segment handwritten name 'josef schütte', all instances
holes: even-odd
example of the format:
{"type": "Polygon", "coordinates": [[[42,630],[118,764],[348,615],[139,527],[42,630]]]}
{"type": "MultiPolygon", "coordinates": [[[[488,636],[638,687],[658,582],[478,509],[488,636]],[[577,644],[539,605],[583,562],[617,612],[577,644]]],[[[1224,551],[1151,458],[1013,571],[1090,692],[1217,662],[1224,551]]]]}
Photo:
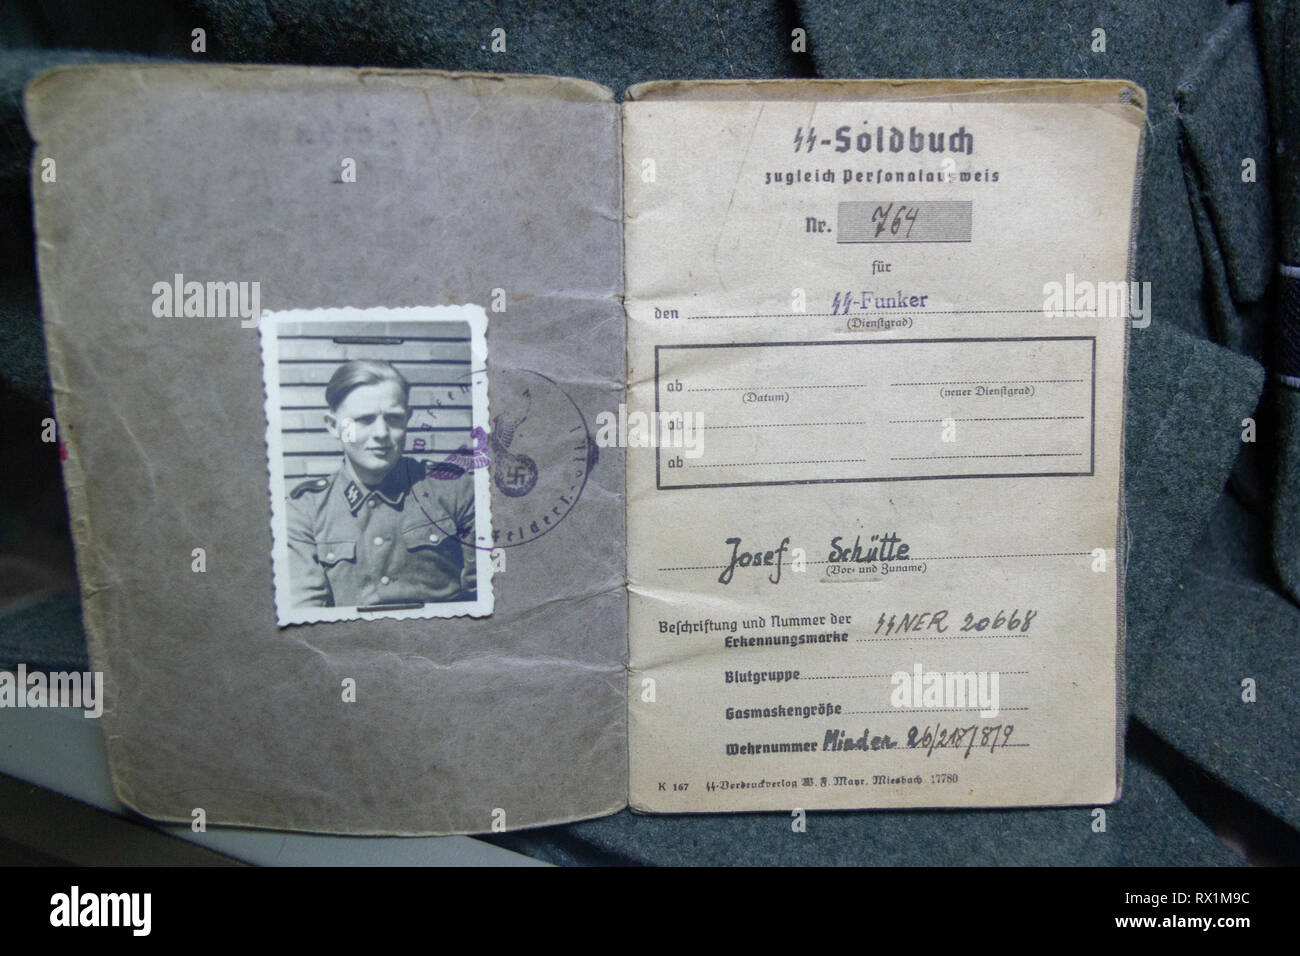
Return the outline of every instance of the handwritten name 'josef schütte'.
{"type": "MultiPolygon", "coordinates": [[[[871,535],[865,543],[859,533],[851,545],[844,543],[846,536],[835,536],[831,541],[827,563],[854,563],[861,564],[906,560],[911,548],[894,531],[871,535]]],[[[732,548],[728,563],[717,580],[725,586],[733,580],[737,568],[769,567],[774,569],[768,576],[769,583],[778,584],[786,555],[789,551],[790,537],[785,536],[777,547],[766,551],[742,549],[742,537],[734,536],[724,540],[732,548]]]]}

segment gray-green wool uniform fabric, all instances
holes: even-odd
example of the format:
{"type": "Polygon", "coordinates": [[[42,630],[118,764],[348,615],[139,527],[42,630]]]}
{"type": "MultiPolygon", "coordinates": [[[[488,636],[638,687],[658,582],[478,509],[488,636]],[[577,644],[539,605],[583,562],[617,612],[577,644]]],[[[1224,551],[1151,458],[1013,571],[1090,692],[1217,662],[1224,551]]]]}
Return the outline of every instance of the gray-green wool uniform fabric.
{"type": "MultiPolygon", "coordinates": [[[[1152,283],[1152,325],[1132,332],[1126,433],[1129,570],[1126,600],[1130,744],[1123,798],[1107,811],[1103,832],[1090,808],[811,814],[804,833],[793,832],[789,815],[645,816],[630,814],[499,837],[496,842],[557,862],[804,864],[1233,864],[1243,860],[1212,833],[1198,791],[1213,787],[1253,808],[1293,840],[1300,818],[1295,752],[1300,733],[1295,681],[1300,628],[1300,396],[1279,384],[1279,261],[1300,264],[1300,56],[1300,16],[1294,1],[1064,2],[825,0],[538,4],[509,0],[479,7],[442,0],[404,2],[156,0],[177,30],[159,42],[157,26],[113,27],[107,53],[0,50],[0,212],[16,217],[0,279],[0,372],[9,388],[37,406],[48,401],[26,209],[30,143],[19,112],[21,85],[42,63],[142,54],[193,59],[184,42],[191,25],[208,30],[208,60],[482,70],[576,75],[621,90],[645,79],[724,77],[1123,77],[1143,85],[1150,99],[1135,277],[1152,283]],[[790,48],[794,29],[806,30],[806,53],[790,48]],[[495,28],[506,30],[506,52],[490,48],[495,28]],[[1094,50],[1096,29],[1105,30],[1105,51],[1094,50]],[[1253,159],[1253,182],[1243,178],[1244,159],[1253,159]]],[[[0,657],[64,662],[82,646],[74,593],[0,610],[0,657]]],[[[85,43],[85,17],[46,21],[27,32],[49,48],[85,43]]]]}

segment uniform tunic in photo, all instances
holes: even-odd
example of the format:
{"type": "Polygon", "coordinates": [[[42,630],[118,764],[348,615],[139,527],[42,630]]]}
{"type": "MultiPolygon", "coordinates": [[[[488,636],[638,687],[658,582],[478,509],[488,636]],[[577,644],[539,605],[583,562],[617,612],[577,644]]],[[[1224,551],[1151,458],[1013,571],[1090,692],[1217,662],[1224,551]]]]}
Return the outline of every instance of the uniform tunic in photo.
{"type": "Polygon", "coordinates": [[[287,511],[287,536],[293,605],[300,607],[343,607],[472,600],[476,597],[475,503],[473,474],[448,464],[434,465],[402,457],[379,486],[372,489],[358,481],[345,461],[333,475],[300,483],[290,493],[287,511]]]}

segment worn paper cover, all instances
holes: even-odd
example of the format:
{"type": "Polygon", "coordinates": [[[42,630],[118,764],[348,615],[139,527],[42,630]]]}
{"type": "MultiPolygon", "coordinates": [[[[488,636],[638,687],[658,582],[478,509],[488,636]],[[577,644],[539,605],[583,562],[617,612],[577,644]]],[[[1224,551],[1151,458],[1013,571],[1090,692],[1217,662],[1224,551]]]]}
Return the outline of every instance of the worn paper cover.
{"type": "Polygon", "coordinates": [[[509,829],[602,814],[623,806],[626,797],[624,523],[621,449],[601,449],[586,462],[584,422],[620,400],[624,377],[618,112],[607,90],[576,80],[383,71],[240,67],[108,67],[57,71],[36,81],[27,94],[37,156],[56,159],[57,181],[33,180],[47,338],[92,662],[108,678],[104,728],[114,786],[124,803],[151,817],[189,822],[200,808],[209,822],[327,832],[442,833],[509,829]],[[520,418],[516,448],[532,442],[536,461],[583,447],[581,499],[551,528],[545,463],[532,493],[511,497],[492,486],[491,513],[507,563],[491,577],[495,603],[491,617],[276,625],[264,390],[258,329],[229,318],[154,315],[154,285],[182,276],[188,281],[259,281],[264,311],[474,305],[489,314],[487,375],[491,413],[520,418]]]}

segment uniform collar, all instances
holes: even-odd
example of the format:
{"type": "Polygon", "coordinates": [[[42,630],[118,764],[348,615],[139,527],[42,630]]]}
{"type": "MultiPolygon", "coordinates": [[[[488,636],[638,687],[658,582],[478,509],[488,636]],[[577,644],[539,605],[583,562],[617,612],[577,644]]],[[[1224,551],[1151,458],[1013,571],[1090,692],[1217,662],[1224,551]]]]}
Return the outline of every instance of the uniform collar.
{"type": "Polygon", "coordinates": [[[369,488],[356,477],[349,461],[345,457],[340,474],[342,494],[349,509],[354,515],[363,507],[368,499],[372,497],[379,499],[396,508],[400,508],[405,496],[410,490],[410,483],[404,457],[390,471],[381,484],[373,489],[369,488]]]}

